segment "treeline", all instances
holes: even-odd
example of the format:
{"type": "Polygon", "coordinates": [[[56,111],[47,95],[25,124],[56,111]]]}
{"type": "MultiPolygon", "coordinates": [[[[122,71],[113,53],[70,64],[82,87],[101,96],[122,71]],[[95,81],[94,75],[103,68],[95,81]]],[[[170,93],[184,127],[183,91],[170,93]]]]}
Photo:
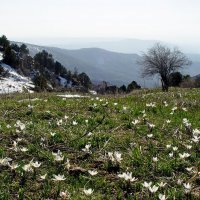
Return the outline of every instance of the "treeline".
{"type": "Polygon", "coordinates": [[[95,86],[93,86],[94,90],[98,92],[96,93],[103,94],[123,94],[133,92],[131,91],[141,89],[141,86],[135,81],[133,81],[129,84],[127,86],[123,85],[120,87],[115,86],[117,85],[109,85],[106,81],[102,81],[101,83],[95,86]]]}
{"type": "MultiPolygon", "coordinates": [[[[63,89],[74,87],[78,89],[80,88],[86,91],[91,88],[92,84],[89,76],[85,73],[81,73],[79,74],[77,70],[72,71],[68,70],[59,62],[54,60],[53,56],[44,50],[38,53],[34,57],[30,57],[29,50],[25,44],[20,45],[11,43],[4,34],[0,39],[0,51],[3,52],[3,62],[8,65],[12,66],[16,71],[22,75],[30,77],[33,81],[35,85],[35,89],[38,91],[42,91],[47,90],[47,91],[63,89]]],[[[0,71],[3,69],[1,67],[0,71]]]]}
{"type": "Polygon", "coordinates": [[[169,86],[171,87],[175,87],[192,88],[199,88],[200,86],[200,77],[198,76],[194,77],[190,77],[190,75],[184,75],[179,72],[174,72],[170,74],[169,79],[169,86]]]}

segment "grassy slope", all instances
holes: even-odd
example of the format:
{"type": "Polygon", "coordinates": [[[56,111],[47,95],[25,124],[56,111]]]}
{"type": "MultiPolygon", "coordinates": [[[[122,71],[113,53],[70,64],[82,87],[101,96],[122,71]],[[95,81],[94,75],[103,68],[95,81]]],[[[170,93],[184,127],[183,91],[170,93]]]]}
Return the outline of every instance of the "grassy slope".
{"type": "MultiPolygon", "coordinates": [[[[200,187],[200,180],[199,175],[193,179],[195,172],[189,172],[185,169],[191,167],[196,171],[200,161],[199,143],[191,142],[192,134],[183,124],[183,118],[187,118],[191,124],[193,129],[200,128],[200,90],[189,90],[171,91],[167,93],[162,93],[158,91],[142,91],[126,97],[107,97],[79,99],[62,99],[53,94],[41,94],[35,95],[41,100],[17,102],[28,97],[24,95],[5,96],[0,99],[0,158],[8,157],[13,159],[12,163],[18,163],[19,167],[13,171],[9,166],[0,164],[0,199],[49,199],[61,199],[59,192],[67,190],[70,194],[71,199],[157,199],[160,193],[165,194],[170,199],[184,199],[188,198],[199,199],[200,187]],[[141,185],[145,181],[152,182],[157,185],[162,181],[168,184],[164,188],[160,187],[156,193],[152,194],[141,185]],[[33,159],[41,164],[40,168],[35,168],[33,172],[26,172],[21,168],[33,159]],[[123,161],[119,162],[109,160],[107,153],[115,151],[121,152],[123,161]],[[184,194],[184,186],[177,184],[178,179],[192,183],[193,188],[190,194],[184,194]],[[117,176],[122,173],[129,171],[137,180],[131,183],[117,176]],[[52,153],[60,150],[64,156],[64,160],[59,162],[54,160],[52,153]],[[65,176],[66,180],[58,182],[52,180],[54,174],[61,174],[65,176]],[[18,119],[27,126],[23,131],[14,126],[18,119]],[[86,196],[82,188],[91,188],[95,190],[91,196],[86,196]],[[185,152],[191,154],[189,158],[180,159],[179,154],[185,152]],[[168,154],[172,152],[174,146],[178,146],[178,151],[174,153],[174,157],[170,158],[168,154]],[[91,144],[90,153],[82,151],[86,144],[91,144]],[[87,172],[94,169],[98,171],[97,176],[92,176],[87,172]],[[19,138],[23,139],[17,143],[17,149],[13,149],[13,142],[19,138]],[[147,107],[146,103],[155,102],[156,107],[147,107]],[[141,121],[136,125],[131,124],[136,118],[141,121]],[[47,173],[46,180],[40,180],[40,176],[47,173]],[[148,128],[147,123],[156,125],[153,129],[148,128]],[[29,151],[23,152],[19,149],[25,146],[29,151]],[[158,163],[153,162],[152,158],[158,156],[158,163]],[[171,115],[171,109],[176,106],[177,110],[171,115]],[[67,158],[70,162],[70,168],[66,167],[67,158]],[[192,145],[192,149],[187,149],[185,145],[192,145]],[[171,148],[167,149],[166,144],[172,144],[171,148]],[[148,138],[147,134],[153,134],[153,138],[148,138]],[[140,112],[146,110],[146,117],[140,112]],[[73,125],[73,121],[77,121],[78,125],[73,125]],[[51,136],[51,132],[56,132],[55,136],[51,136]],[[62,124],[56,123],[62,119],[62,124]],[[165,107],[164,101],[169,104],[165,107]],[[170,124],[165,122],[171,120],[170,124]],[[32,108],[28,107],[31,103],[32,108]],[[89,131],[92,135],[88,136],[89,131]],[[8,123],[11,127],[7,127],[8,123]]],[[[31,98],[35,97],[34,93],[31,98]]]]}

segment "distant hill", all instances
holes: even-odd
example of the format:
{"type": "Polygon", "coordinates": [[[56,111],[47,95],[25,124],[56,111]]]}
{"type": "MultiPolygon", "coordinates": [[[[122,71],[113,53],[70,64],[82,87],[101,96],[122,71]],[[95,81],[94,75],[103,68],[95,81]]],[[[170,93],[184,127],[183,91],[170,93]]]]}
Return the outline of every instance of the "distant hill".
{"type": "MultiPolygon", "coordinates": [[[[98,48],[87,48],[76,50],[72,50],[62,49],[54,47],[44,47],[30,44],[26,44],[29,49],[30,53],[32,56],[40,51],[44,49],[45,50],[52,54],[54,58],[60,62],[67,68],[71,70],[75,68],[80,72],[86,72],[94,82],[98,82],[104,80],[109,82],[112,84],[116,84],[119,86],[123,84],[127,84],[134,80],[140,84],[144,86],[144,81],[141,77],[140,72],[140,68],[137,64],[137,60],[139,59],[139,55],[135,54],[128,54],[113,52],[98,48]]],[[[155,86],[155,82],[151,80],[150,81],[146,80],[146,84],[149,86],[155,86]]]]}
{"type": "Polygon", "coordinates": [[[91,38],[87,40],[86,38],[82,39],[76,39],[67,40],[63,39],[63,41],[59,41],[59,44],[55,44],[50,46],[55,46],[60,48],[69,49],[73,49],[92,48],[99,48],[104,49],[110,51],[128,53],[139,53],[151,47],[157,42],[160,42],[158,41],[154,40],[150,40],[130,39],[111,39],[105,38],[99,39],[91,38]]]}
{"type": "MultiPolygon", "coordinates": [[[[54,58],[60,62],[67,68],[71,70],[75,68],[80,72],[86,72],[94,82],[104,80],[109,82],[112,84],[116,84],[119,86],[123,84],[127,84],[134,80],[143,86],[150,87],[158,86],[160,81],[156,78],[152,79],[141,79],[141,68],[137,64],[137,60],[141,57],[137,54],[123,53],[114,52],[98,48],[87,48],[72,50],[63,49],[54,47],[39,46],[30,44],[26,44],[29,49],[31,54],[33,55],[44,49],[45,50],[52,54],[54,58]]],[[[200,54],[189,54],[187,55],[193,62],[193,64],[181,71],[182,73],[189,74],[194,77],[196,74],[200,74],[200,54]]],[[[152,42],[151,47],[154,41],[150,41],[152,42]]],[[[146,45],[150,45],[148,42],[146,45]]]]}

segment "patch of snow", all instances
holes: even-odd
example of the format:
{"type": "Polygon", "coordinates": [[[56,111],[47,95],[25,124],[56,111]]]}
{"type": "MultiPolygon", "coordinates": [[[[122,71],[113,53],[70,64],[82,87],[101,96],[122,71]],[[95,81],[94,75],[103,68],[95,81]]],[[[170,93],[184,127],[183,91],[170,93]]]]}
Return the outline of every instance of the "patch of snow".
{"type": "Polygon", "coordinates": [[[3,55],[0,51],[0,61],[3,60],[3,55]]]}
{"type": "Polygon", "coordinates": [[[13,68],[3,63],[1,65],[4,69],[4,70],[9,72],[9,76],[7,77],[2,77],[0,80],[0,94],[8,93],[12,93],[17,92],[21,93],[25,90],[24,89],[29,91],[30,92],[34,92],[30,90],[32,89],[30,88],[34,88],[34,85],[30,79],[26,77],[22,76],[16,72],[13,68]]]}
{"type": "Polygon", "coordinates": [[[59,77],[60,83],[64,88],[67,84],[67,80],[64,78],[60,76],[59,77]]]}
{"type": "Polygon", "coordinates": [[[93,95],[97,95],[97,92],[94,90],[89,90],[89,93],[93,95]]]}
{"type": "Polygon", "coordinates": [[[91,96],[83,96],[75,94],[67,94],[63,95],[57,95],[58,97],[67,98],[88,98],[91,96]]]}
{"type": "Polygon", "coordinates": [[[53,89],[53,86],[49,83],[47,83],[47,86],[51,89],[53,89]]]}
{"type": "Polygon", "coordinates": [[[25,102],[36,101],[43,100],[41,99],[36,98],[32,99],[24,99],[17,101],[20,102],[25,102]]]}

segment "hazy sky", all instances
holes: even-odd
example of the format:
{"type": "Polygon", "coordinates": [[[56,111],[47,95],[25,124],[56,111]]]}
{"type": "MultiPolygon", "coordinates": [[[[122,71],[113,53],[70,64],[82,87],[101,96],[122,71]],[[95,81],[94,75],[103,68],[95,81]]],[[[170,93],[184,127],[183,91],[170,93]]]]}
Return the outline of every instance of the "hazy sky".
{"type": "Polygon", "coordinates": [[[0,0],[0,35],[4,34],[10,39],[18,39],[22,40],[26,38],[53,38],[76,37],[112,37],[148,39],[161,40],[171,42],[181,42],[193,44],[200,44],[200,0],[0,0]]]}

